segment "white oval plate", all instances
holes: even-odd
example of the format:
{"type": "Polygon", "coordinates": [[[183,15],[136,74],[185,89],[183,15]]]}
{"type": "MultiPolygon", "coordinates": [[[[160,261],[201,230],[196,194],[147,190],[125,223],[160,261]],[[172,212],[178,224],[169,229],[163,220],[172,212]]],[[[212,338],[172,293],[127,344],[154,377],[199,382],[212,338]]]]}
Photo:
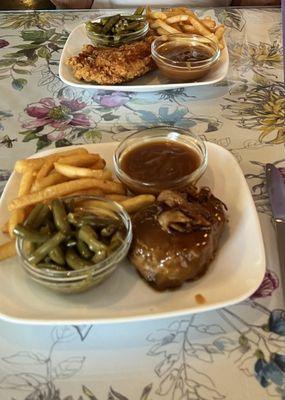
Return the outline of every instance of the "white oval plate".
{"type": "MultiPolygon", "coordinates": [[[[0,268],[0,317],[10,321],[37,324],[64,324],[109,323],[151,319],[184,315],[220,308],[242,301],[251,295],[261,283],[265,272],[265,259],[263,242],[257,213],[247,183],[237,162],[230,152],[215,144],[207,143],[209,162],[207,169],[199,184],[209,186],[215,195],[227,205],[229,220],[215,258],[206,274],[197,281],[185,283],[180,289],[173,291],[157,292],[142,280],[132,266],[127,260],[123,261],[113,275],[100,285],[85,293],[74,295],[65,295],[54,293],[32,281],[23,269],[16,257],[2,262],[0,268]],[[194,297],[200,293],[205,299],[205,304],[198,304],[194,297]]],[[[17,192],[21,176],[13,172],[6,186],[0,201],[0,226],[8,219],[7,205],[17,192]]],[[[98,152],[105,158],[108,167],[113,169],[112,157],[118,143],[104,143],[84,146],[91,152],[98,152]]],[[[35,157],[63,150],[63,148],[36,153],[35,157]]]]}
{"type": "Polygon", "coordinates": [[[229,56],[227,47],[224,48],[219,61],[206,77],[200,79],[194,82],[184,83],[172,83],[157,70],[149,72],[143,76],[123,85],[99,85],[77,80],[73,75],[70,67],[64,64],[66,59],[80,53],[83,45],[86,44],[92,44],[86,33],[85,24],[83,23],[73,29],[68,38],[61,54],[59,68],[59,75],[61,80],[68,85],[81,88],[90,89],[96,89],[115,91],[126,91],[147,92],[190,87],[213,84],[225,78],[227,74],[229,66],[229,56]]]}

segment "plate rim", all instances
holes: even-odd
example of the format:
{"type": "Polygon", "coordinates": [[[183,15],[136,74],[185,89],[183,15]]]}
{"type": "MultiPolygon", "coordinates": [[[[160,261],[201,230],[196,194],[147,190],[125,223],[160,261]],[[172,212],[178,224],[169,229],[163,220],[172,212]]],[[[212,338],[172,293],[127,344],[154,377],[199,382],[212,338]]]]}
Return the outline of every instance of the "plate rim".
{"type": "MultiPolygon", "coordinates": [[[[259,280],[255,282],[255,287],[249,289],[239,296],[226,301],[219,301],[209,304],[199,304],[189,309],[166,311],[151,312],[146,310],[143,314],[127,316],[111,317],[99,317],[71,318],[67,319],[51,318],[46,319],[31,317],[17,317],[3,312],[0,306],[0,318],[6,321],[14,323],[30,325],[70,325],[91,324],[95,325],[106,324],[129,323],[178,317],[211,311],[224,307],[228,307],[241,302],[249,297],[259,286],[263,280],[266,269],[266,264],[265,249],[261,227],[256,207],[246,180],[237,160],[230,151],[215,143],[206,142],[206,147],[214,149],[219,152],[224,152],[230,158],[241,173],[241,177],[253,214],[256,230],[256,237],[258,241],[261,253],[259,267],[259,280]]],[[[59,148],[48,149],[31,155],[27,158],[36,158],[58,152],[63,151],[63,147],[59,148]]],[[[87,148],[91,146],[114,146],[116,142],[108,142],[68,146],[65,150],[81,147],[87,148]]],[[[9,189],[9,185],[17,173],[13,171],[6,184],[0,199],[0,210],[4,202],[5,194],[9,189]]]]}
{"type": "MultiPolygon", "coordinates": [[[[211,85],[216,83],[224,79],[227,75],[229,68],[229,55],[226,40],[225,43],[225,48],[221,51],[224,52],[225,62],[226,67],[224,73],[217,78],[210,81],[175,83],[168,83],[153,85],[154,84],[144,85],[104,85],[94,84],[88,83],[72,82],[65,77],[64,70],[68,67],[64,64],[65,54],[69,43],[72,39],[77,30],[81,29],[85,25],[84,21],[83,23],[79,24],[73,28],[68,37],[61,52],[59,64],[59,76],[62,81],[67,85],[83,89],[100,90],[110,91],[133,92],[151,92],[160,91],[183,88],[195,88],[200,86],[211,85]]],[[[87,36],[85,37],[89,40],[87,36]]]]}

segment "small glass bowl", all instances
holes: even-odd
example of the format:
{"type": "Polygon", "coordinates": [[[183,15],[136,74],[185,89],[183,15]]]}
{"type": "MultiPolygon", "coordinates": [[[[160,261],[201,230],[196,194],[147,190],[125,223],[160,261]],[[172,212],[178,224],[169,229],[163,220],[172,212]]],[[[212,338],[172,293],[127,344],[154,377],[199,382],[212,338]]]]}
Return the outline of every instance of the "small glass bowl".
{"type": "Polygon", "coordinates": [[[181,189],[191,184],[195,184],[205,171],[208,158],[206,145],[202,139],[186,130],[181,128],[163,127],[159,127],[155,128],[149,128],[136,133],[129,136],[120,143],[116,149],[113,157],[115,172],[119,180],[133,193],[148,193],[157,194],[163,190],[168,189],[181,189]],[[200,164],[198,168],[191,173],[181,178],[170,181],[165,184],[157,182],[151,182],[136,180],[129,176],[121,167],[121,162],[126,153],[139,145],[160,141],[171,141],[188,146],[197,153],[200,159],[200,164]]]}
{"type": "MultiPolygon", "coordinates": [[[[43,268],[38,268],[31,264],[28,260],[26,241],[20,238],[16,239],[16,247],[18,255],[25,270],[34,281],[54,291],[62,293],[70,294],[83,292],[97,285],[103,281],[113,273],[121,260],[127,255],[132,239],[132,231],[131,220],[128,214],[121,205],[115,202],[101,197],[93,196],[75,196],[64,199],[72,199],[76,202],[80,202],[86,200],[95,200],[98,205],[98,210],[103,210],[107,213],[111,213],[123,223],[126,231],[126,235],[122,244],[108,257],[102,261],[82,269],[66,271],[59,271],[43,268]]],[[[94,212],[97,209],[93,207],[89,208],[84,207],[84,211],[94,212]]]]}
{"type": "Polygon", "coordinates": [[[164,35],[157,38],[152,42],[151,49],[152,57],[162,74],[169,78],[171,81],[180,82],[186,82],[198,80],[208,74],[219,59],[221,53],[218,44],[209,38],[195,34],[172,34],[168,35],[164,35]],[[195,57],[195,51],[198,56],[198,51],[210,54],[209,56],[203,59],[198,59],[190,62],[188,61],[175,61],[168,55],[175,52],[175,48],[177,52],[180,47],[193,51],[192,55],[195,57]]]}
{"type": "MultiPolygon", "coordinates": [[[[149,23],[146,21],[141,21],[141,28],[134,32],[126,33],[127,34],[113,35],[99,34],[95,32],[91,32],[86,28],[86,33],[89,38],[94,45],[98,47],[116,47],[138,40],[143,39],[146,35],[149,29],[149,23]]],[[[101,22],[101,17],[99,17],[91,22],[101,22]]]]}

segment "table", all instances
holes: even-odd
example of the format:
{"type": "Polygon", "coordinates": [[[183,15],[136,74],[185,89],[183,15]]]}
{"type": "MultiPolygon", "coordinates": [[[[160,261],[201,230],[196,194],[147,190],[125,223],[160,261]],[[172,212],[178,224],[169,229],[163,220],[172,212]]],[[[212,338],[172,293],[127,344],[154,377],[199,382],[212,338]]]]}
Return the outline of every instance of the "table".
{"type": "Polygon", "coordinates": [[[2,190],[17,158],[22,158],[42,149],[81,143],[121,140],[125,135],[146,127],[165,125],[188,128],[195,133],[230,150],[238,160],[248,182],[259,213],[267,256],[267,271],[262,285],[249,299],[235,306],[206,313],[168,319],[112,325],[54,326],[32,326],[0,321],[0,398],[4,400],[156,400],[161,399],[182,400],[248,400],[285,399],[285,320],[277,250],[265,182],[264,168],[265,162],[272,162],[279,167],[285,166],[284,141],[285,106],[281,36],[281,10],[272,8],[247,9],[230,8],[209,11],[227,26],[227,39],[231,63],[227,79],[213,86],[187,90],[182,89],[144,94],[77,90],[64,86],[57,74],[60,52],[71,29],[82,21],[95,16],[95,11],[75,12],[9,12],[0,14],[0,78],[1,82],[0,115],[0,181],[2,190]]]}

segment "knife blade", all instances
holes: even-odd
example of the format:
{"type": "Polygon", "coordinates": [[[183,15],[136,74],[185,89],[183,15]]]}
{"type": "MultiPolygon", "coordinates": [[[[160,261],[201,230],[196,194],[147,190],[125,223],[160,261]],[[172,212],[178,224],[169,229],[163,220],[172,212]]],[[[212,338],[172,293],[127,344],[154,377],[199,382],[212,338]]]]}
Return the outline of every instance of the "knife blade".
{"type": "Polygon", "coordinates": [[[266,164],[266,181],[273,217],[275,223],[277,242],[280,265],[282,278],[283,288],[283,292],[285,296],[285,185],[281,174],[277,168],[272,164],[266,164]]]}

